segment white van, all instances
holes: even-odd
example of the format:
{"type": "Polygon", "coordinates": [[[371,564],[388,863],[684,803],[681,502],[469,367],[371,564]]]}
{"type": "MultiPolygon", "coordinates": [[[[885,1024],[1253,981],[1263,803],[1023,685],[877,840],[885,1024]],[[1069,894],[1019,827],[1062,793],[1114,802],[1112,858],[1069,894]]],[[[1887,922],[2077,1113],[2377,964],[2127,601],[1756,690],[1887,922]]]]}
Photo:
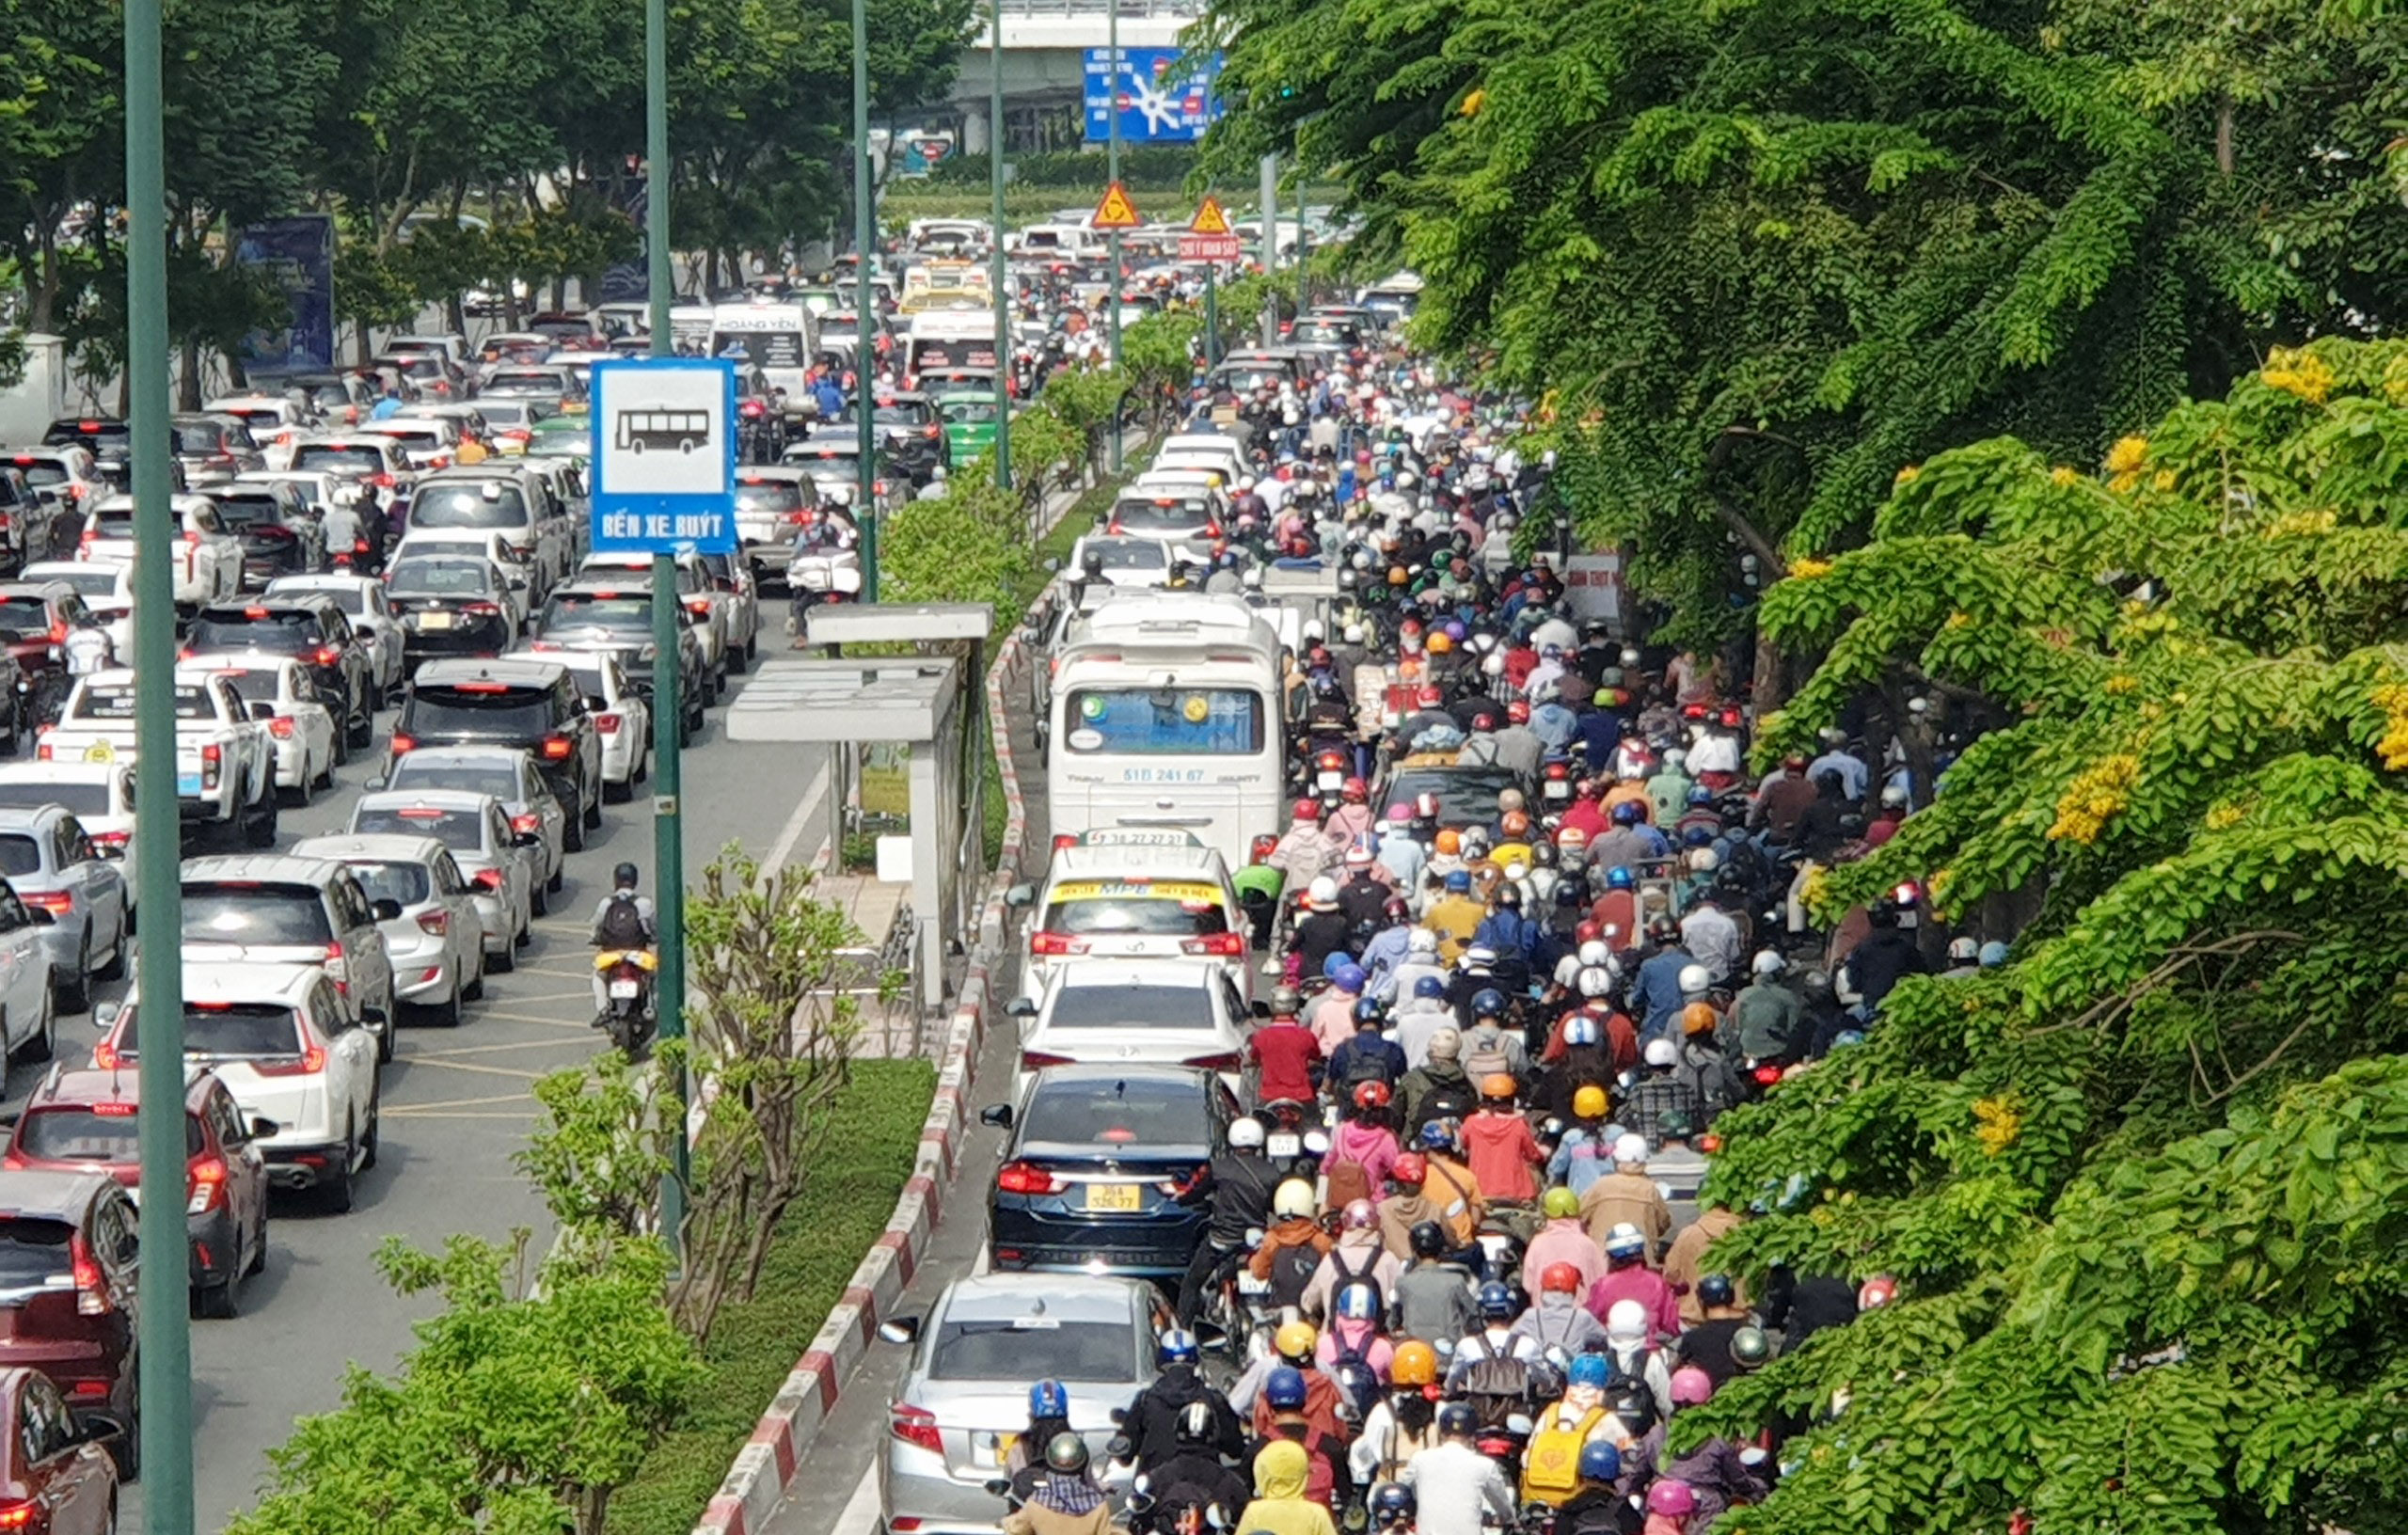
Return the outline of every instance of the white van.
{"type": "Polygon", "coordinates": [[[1151,462],[1151,469],[1208,468],[1221,476],[1225,485],[1232,485],[1247,472],[1243,447],[1232,437],[1212,433],[1178,434],[1166,438],[1151,462]]]}
{"type": "Polygon", "coordinates": [[[749,302],[718,305],[712,310],[712,327],[707,348],[710,357],[725,357],[740,347],[749,365],[759,370],[772,388],[785,391],[785,413],[790,419],[802,417],[810,398],[807,373],[818,353],[818,321],[808,307],[795,299],[773,299],[762,295],[749,302]]]}

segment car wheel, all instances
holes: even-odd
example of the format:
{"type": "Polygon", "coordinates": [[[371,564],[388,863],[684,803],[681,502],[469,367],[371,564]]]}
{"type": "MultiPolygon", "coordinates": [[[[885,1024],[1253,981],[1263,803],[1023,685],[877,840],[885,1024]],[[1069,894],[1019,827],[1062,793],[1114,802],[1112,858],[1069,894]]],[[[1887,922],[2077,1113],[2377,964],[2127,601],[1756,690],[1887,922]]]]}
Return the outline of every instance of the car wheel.
{"type": "MultiPolygon", "coordinates": [[[[138,1405],[110,1448],[110,1452],[117,1464],[120,1481],[129,1482],[138,1480],[140,1473],[140,1436],[139,1409],[138,1405]]],[[[135,1368],[135,1361],[129,1358],[124,1368],[131,1369],[135,1368]]],[[[112,1504],[111,1513],[114,1520],[117,1508],[112,1504]]]]}
{"type": "Polygon", "coordinates": [[[119,930],[107,962],[95,973],[96,978],[104,981],[121,980],[126,973],[129,956],[128,952],[133,929],[133,909],[129,906],[123,909],[119,930]]]}
{"type": "Polygon", "coordinates": [[[651,750],[647,731],[647,738],[640,743],[637,761],[630,781],[630,798],[632,798],[632,785],[643,783],[649,778],[651,769],[651,750]]]}
{"type": "Polygon", "coordinates": [[[211,1320],[232,1320],[237,1316],[236,1280],[230,1277],[216,1285],[202,1288],[194,1293],[194,1310],[200,1317],[211,1320]]]}
{"type": "Polygon", "coordinates": [[[583,799],[583,826],[588,830],[600,829],[603,819],[601,784],[597,774],[596,781],[583,799]]]}
{"type": "MultiPolygon", "coordinates": [[[[21,1048],[11,1053],[11,1060],[37,1062],[50,1060],[55,1051],[56,1005],[51,988],[45,988],[41,1005],[41,1016],[21,1048]]],[[[0,1024],[0,1031],[5,1031],[5,1024],[0,1024]]],[[[5,1037],[5,1032],[0,1032],[0,1037],[5,1037]]]]}
{"type": "Polygon", "coordinates": [[[358,1153],[356,1127],[347,1125],[340,1154],[329,1161],[328,1171],[319,1186],[320,1203],[329,1213],[348,1213],[354,1207],[353,1164],[358,1153]]]}
{"type": "MultiPolygon", "coordinates": [[[[89,936],[87,930],[74,965],[67,975],[59,977],[55,989],[55,1007],[71,1015],[88,1010],[91,1002],[89,936]]],[[[34,1046],[40,1053],[28,1055],[33,1059],[47,1059],[49,1055],[48,1040],[44,1040],[34,1046]]]]}
{"type": "Polygon", "coordinates": [[[322,765],[318,783],[320,789],[330,792],[336,787],[334,770],[333,753],[330,750],[326,758],[322,765]]]}
{"type": "Polygon", "coordinates": [[[568,852],[583,851],[586,841],[584,830],[587,823],[582,804],[570,808],[565,822],[564,846],[568,852]]]}
{"type": "Polygon", "coordinates": [[[479,967],[476,974],[461,994],[463,1001],[473,1002],[483,1000],[485,994],[485,981],[483,964],[484,957],[481,947],[478,956],[479,967]]]}
{"type": "Polygon", "coordinates": [[[548,915],[549,906],[547,892],[552,887],[549,880],[538,880],[533,883],[531,894],[530,917],[541,917],[548,915]]]}
{"type": "Polygon", "coordinates": [[[275,845],[277,827],[277,804],[271,782],[243,828],[242,838],[246,845],[255,848],[270,848],[275,845]]]}
{"type": "Polygon", "coordinates": [[[515,945],[515,942],[506,944],[499,954],[487,956],[487,973],[509,973],[516,969],[515,945]]]}
{"type": "Polygon", "coordinates": [[[336,765],[347,765],[350,759],[346,720],[344,716],[336,716],[335,728],[331,736],[329,752],[330,763],[336,765]]]}
{"type": "Polygon", "coordinates": [[[610,803],[622,803],[629,801],[634,796],[634,780],[632,772],[626,782],[614,783],[606,780],[603,786],[603,798],[610,803]]]}
{"type": "Polygon", "coordinates": [[[268,1253],[266,1215],[263,1209],[254,1232],[254,1247],[250,1263],[242,1271],[245,1276],[255,1276],[264,1272],[267,1266],[268,1253]]]}
{"type": "Polygon", "coordinates": [[[543,888],[549,893],[558,893],[562,889],[564,881],[564,863],[554,869],[543,888]]]}
{"type": "Polygon", "coordinates": [[[374,735],[373,705],[364,699],[359,702],[356,719],[347,723],[347,745],[363,751],[372,745],[374,735]]]}
{"type": "Polygon", "coordinates": [[[394,1058],[397,1025],[395,1016],[398,1011],[398,1000],[388,997],[386,1021],[377,1030],[377,1047],[376,1059],[379,1065],[390,1063],[394,1058]]]}
{"type": "Polygon", "coordinates": [[[381,1140],[381,1090],[372,1090],[368,1112],[368,1127],[360,1146],[360,1171],[364,1173],[374,1168],[377,1163],[381,1140]]]}

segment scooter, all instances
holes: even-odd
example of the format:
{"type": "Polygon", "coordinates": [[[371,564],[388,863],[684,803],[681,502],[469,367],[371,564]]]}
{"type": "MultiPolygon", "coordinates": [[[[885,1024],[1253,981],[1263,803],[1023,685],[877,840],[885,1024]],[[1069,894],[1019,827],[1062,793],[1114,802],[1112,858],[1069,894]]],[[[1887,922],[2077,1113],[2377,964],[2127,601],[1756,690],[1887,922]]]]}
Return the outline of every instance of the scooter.
{"type": "Polygon", "coordinates": [[[859,554],[852,546],[823,546],[795,555],[788,567],[787,580],[791,596],[793,625],[798,637],[804,633],[805,618],[811,607],[859,600],[863,585],[859,554]]]}
{"type": "Polygon", "coordinates": [[[657,1026],[653,975],[658,962],[651,950],[602,950],[595,955],[594,969],[604,976],[606,1003],[601,1021],[615,1047],[631,1058],[639,1057],[651,1039],[657,1026]]]}

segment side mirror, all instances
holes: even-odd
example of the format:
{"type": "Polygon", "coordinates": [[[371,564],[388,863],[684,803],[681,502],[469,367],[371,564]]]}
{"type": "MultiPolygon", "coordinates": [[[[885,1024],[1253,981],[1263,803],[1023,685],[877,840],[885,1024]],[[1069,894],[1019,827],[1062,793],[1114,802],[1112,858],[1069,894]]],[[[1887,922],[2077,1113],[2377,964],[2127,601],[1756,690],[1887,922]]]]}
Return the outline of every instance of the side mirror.
{"type": "Polygon", "coordinates": [[[277,1133],[282,1127],[277,1121],[261,1116],[254,1116],[248,1122],[249,1134],[256,1139],[270,1137],[277,1133]]]}
{"type": "Polygon", "coordinates": [[[275,719],[276,709],[272,701],[255,700],[246,703],[246,714],[250,720],[263,722],[275,719]]]}
{"type": "Polygon", "coordinates": [[[1109,1420],[1116,1425],[1125,1425],[1128,1417],[1126,1407],[1115,1407],[1110,1410],[1108,1414],[1109,1420]]]}
{"type": "Polygon", "coordinates": [[[1028,1019],[1037,1016],[1038,1009],[1035,1001],[1024,998],[1017,998],[1007,1005],[1006,1011],[1008,1016],[1018,1019],[1028,1019]]]}
{"type": "Polygon", "coordinates": [[[379,898],[372,901],[372,912],[379,922],[398,920],[403,914],[403,907],[399,901],[389,898],[379,898]]]}
{"type": "Polygon", "coordinates": [[[380,792],[389,786],[389,779],[382,774],[367,781],[365,787],[370,792],[380,792]]]}
{"type": "Polygon", "coordinates": [[[916,1341],[920,1335],[923,1319],[915,1314],[888,1319],[879,1324],[878,1331],[881,1339],[894,1343],[911,1343],[916,1341]]]}
{"type": "Polygon", "coordinates": [[[117,1024],[122,1016],[123,1008],[120,1003],[102,1003],[94,1008],[92,1018],[95,1028],[104,1031],[111,1029],[117,1024]]]}
{"type": "Polygon", "coordinates": [[[1258,999],[1251,1002],[1249,1008],[1252,1017],[1259,1020],[1269,1020],[1273,1015],[1273,1011],[1267,1001],[1258,999]]]}
{"type": "Polygon", "coordinates": [[[989,1127],[1006,1130],[1010,1129],[1014,1122],[1014,1111],[1010,1104],[992,1104],[979,1110],[979,1119],[981,1124],[989,1127]]]}
{"type": "Polygon", "coordinates": [[[40,926],[51,926],[55,925],[55,915],[47,909],[38,906],[28,906],[25,910],[33,925],[40,926]]]}
{"type": "Polygon", "coordinates": [[[1000,1498],[1007,1497],[1011,1491],[1012,1484],[1008,1479],[996,1478],[989,1480],[982,1484],[985,1491],[991,1495],[1000,1498]]]}
{"type": "Polygon", "coordinates": [[[539,847],[542,844],[542,836],[540,831],[530,831],[515,832],[511,840],[514,846],[523,847],[539,847]]]}
{"type": "Polygon", "coordinates": [[[1034,884],[1023,882],[1010,886],[1006,893],[1005,899],[1007,907],[1017,909],[1032,905],[1035,898],[1035,889],[1034,884]]]}

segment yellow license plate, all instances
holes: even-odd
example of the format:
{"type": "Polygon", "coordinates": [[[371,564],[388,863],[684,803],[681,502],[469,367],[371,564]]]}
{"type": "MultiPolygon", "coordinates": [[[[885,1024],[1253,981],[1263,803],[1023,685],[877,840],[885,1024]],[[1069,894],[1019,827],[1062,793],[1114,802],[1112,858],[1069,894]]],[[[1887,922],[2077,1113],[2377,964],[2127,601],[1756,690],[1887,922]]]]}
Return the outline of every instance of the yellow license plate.
{"type": "Polygon", "coordinates": [[[1139,1185],[1123,1183],[1090,1183],[1085,1186],[1085,1209],[1090,1211],[1121,1212],[1135,1212],[1141,1210],[1141,1189],[1139,1185]]]}
{"type": "Polygon", "coordinates": [[[110,763],[116,760],[117,753],[112,744],[104,741],[93,744],[85,751],[85,761],[96,763],[110,763]]]}
{"type": "Polygon", "coordinates": [[[445,630],[453,627],[454,614],[443,611],[428,611],[420,614],[420,628],[426,630],[445,630]]]}

